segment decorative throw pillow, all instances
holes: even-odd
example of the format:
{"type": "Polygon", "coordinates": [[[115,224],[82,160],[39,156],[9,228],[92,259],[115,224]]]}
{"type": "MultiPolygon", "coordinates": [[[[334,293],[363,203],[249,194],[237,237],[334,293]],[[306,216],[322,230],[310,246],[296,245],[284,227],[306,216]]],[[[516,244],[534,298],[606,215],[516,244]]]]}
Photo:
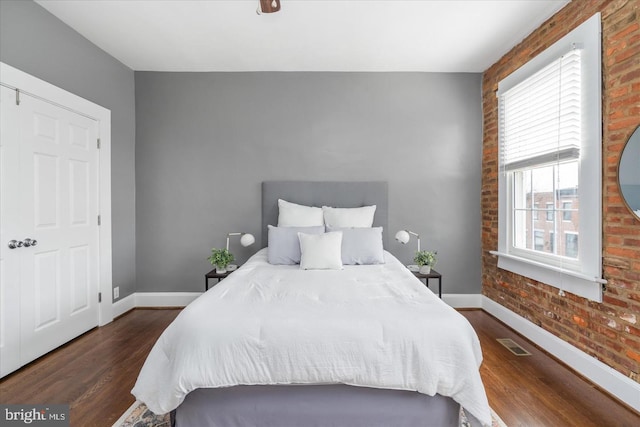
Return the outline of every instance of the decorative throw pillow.
{"type": "Polygon", "coordinates": [[[339,231],[343,232],[341,250],[342,263],[345,265],[358,265],[381,264],[385,263],[382,235],[383,231],[383,227],[361,228],[337,228],[327,227],[328,232],[339,231]]]}
{"type": "Polygon", "coordinates": [[[342,232],[338,231],[316,235],[303,233],[299,232],[298,235],[300,243],[301,255],[300,268],[305,270],[312,269],[342,269],[341,252],[342,232]]]}
{"type": "Polygon", "coordinates": [[[285,201],[279,198],[278,202],[279,212],[278,223],[278,227],[296,227],[319,226],[324,225],[324,220],[322,208],[301,205],[285,201]]]}
{"type": "Polygon", "coordinates": [[[373,223],[376,205],[357,208],[336,208],[324,206],[322,208],[324,216],[324,224],[328,227],[371,227],[373,223]]]}
{"type": "Polygon", "coordinates": [[[269,264],[282,265],[294,265],[300,263],[301,255],[300,244],[298,236],[298,232],[302,232],[308,234],[323,234],[325,230],[323,226],[305,227],[275,227],[269,224],[268,229],[268,248],[267,255],[269,264]]]}

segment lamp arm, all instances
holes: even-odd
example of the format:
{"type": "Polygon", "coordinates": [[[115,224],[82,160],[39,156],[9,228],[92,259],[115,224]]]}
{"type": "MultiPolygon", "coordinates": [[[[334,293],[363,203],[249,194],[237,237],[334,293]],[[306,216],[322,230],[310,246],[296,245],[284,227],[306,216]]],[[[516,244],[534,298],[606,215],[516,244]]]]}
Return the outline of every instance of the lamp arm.
{"type": "Polygon", "coordinates": [[[229,244],[230,236],[234,236],[243,234],[244,233],[236,232],[231,232],[233,233],[228,233],[226,239],[226,249],[228,252],[229,248],[229,244]]]}
{"type": "Polygon", "coordinates": [[[418,252],[420,252],[421,248],[420,239],[420,235],[417,233],[413,232],[409,230],[404,230],[406,231],[410,234],[414,236],[416,236],[418,243],[418,252]]]}

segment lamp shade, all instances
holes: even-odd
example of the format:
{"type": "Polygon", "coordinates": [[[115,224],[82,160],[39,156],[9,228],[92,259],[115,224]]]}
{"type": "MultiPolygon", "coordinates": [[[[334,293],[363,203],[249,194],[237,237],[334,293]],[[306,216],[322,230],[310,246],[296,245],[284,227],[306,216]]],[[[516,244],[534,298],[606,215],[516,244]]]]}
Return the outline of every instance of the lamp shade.
{"type": "Polygon", "coordinates": [[[409,242],[410,238],[411,235],[416,236],[417,240],[418,247],[418,251],[420,251],[420,235],[412,231],[408,230],[404,229],[406,230],[401,230],[397,232],[395,237],[397,241],[398,241],[403,244],[405,244],[409,242]]]}
{"type": "Polygon", "coordinates": [[[401,230],[396,233],[395,238],[397,241],[403,244],[405,244],[409,242],[410,238],[410,234],[405,230],[401,230]]]}
{"type": "Polygon", "coordinates": [[[252,234],[248,233],[246,233],[241,236],[240,242],[243,247],[247,247],[251,245],[255,242],[255,238],[252,234]]]}
{"type": "Polygon", "coordinates": [[[246,247],[252,245],[255,241],[255,237],[251,234],[249,233],[233,232],[227,234],[226,245],[226,249],[229,250],[229,240],[230,236],[241,236],[240,240],[241,246],[246,247]]]}

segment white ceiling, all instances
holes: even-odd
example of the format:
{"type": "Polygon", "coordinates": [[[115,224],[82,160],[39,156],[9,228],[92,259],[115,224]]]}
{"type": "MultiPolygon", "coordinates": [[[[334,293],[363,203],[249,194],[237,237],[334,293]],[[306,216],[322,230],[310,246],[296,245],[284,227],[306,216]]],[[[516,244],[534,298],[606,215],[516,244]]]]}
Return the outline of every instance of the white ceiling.
{"type": "Polygon", "coordinates": [[[161,0],[38,0],[39,4],[98,46],[133,70],[158,71],[414,71],[437,72],[482,72],[571,0],[440,0],[410,1],[282,0],[281,12],[257,15],[258,0],[213,1],[161,0]]]}

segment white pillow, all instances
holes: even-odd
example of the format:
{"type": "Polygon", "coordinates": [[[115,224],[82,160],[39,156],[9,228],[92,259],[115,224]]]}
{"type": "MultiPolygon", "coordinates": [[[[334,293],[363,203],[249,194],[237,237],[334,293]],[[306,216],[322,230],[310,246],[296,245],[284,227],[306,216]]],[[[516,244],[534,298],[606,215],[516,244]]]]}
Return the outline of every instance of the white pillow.
{"type": "Polygon", "coordinates": [[[368,227],[372,227],[376,208],[376,205],[357,208],[334,208],[325,206],[321,207],[324,215],[324,224],[328,227],[359,228],[368,227]]]}
{"type": "Polygon", "coordinates": [[[298,232],[300,244],[301,254],[300,268],[305,270],[314,269],[342,269],[341,249],[342,239],[342,231],[337,231],[317,235],[298,232]]]}
{"type": "Polygon", "coordinates": [[[278,223],[278,227],[299,227],[320,226],[324,226],[323,209],[316,207],[311,207],[297,204],[278,199],[279,212],[278,223]]]}

